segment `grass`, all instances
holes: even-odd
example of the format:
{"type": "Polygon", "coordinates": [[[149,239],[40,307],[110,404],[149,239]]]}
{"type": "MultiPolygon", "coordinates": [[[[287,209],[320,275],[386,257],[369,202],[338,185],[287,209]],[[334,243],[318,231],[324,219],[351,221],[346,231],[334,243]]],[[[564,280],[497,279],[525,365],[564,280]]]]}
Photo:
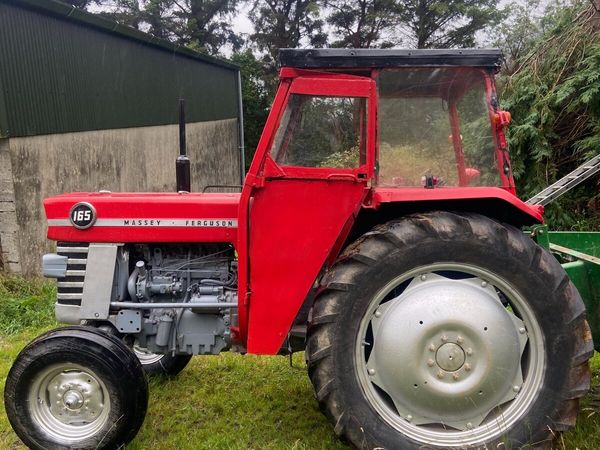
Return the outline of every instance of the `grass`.
{"type": "MultiPolygon", "coordinates": [[[[175,380],[155,379],[150,382],[150,404],[144,425],[135,440],[127,446],[127,450],[165,449],[290,449],[299,450],[348,448],[336,439],[331,426],[319,410],[308,379],[301,354],[295,354],[292,368],[287,358],[226,354],[216,357],[196,357],[175,380]]],[[[12,362],[25,344],[40,333],[55,326],[52,310],[55,292],[49,283],[0,276],[0,391],[3,390],[5,379],[12,362]]],[[[555,448],[565,450],[595,450],[600,448],[600,394],[594,392],[586,397],[581,408],[576,429],[559,438],[555,448]]],[[[0,408],[0,448],[13,450],[25,448],[11,429],[2,404],[0,408]]],[[[600,356],[592,359],[593,385],[600,391],[600,356]]]]}

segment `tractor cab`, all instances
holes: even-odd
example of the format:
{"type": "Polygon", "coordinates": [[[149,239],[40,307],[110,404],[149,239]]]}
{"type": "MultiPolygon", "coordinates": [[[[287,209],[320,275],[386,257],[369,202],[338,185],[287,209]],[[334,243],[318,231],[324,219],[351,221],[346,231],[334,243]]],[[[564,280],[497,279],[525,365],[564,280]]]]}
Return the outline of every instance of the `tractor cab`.
{"type": "MultiPolygon", "coordinates": [[[[285,91],[285,101],[267,154],[280,172],[317,176],[324,173],[321,169],[348,171],[364,179],[373,177],[373,185],[386,188],[412,187],[429,188],[454,187],[500,187],[515,193],[503,130],[510,120],[510,115],[500,110],[494,87],[494,75],[499,66],[501,55],[498,50],[332,50],[328,49],[298,50],[281,50],[281,90],[285,91]]],[[[266,165],[271,167],[271,175],[276,175],[270,160],[266,165]]]]}

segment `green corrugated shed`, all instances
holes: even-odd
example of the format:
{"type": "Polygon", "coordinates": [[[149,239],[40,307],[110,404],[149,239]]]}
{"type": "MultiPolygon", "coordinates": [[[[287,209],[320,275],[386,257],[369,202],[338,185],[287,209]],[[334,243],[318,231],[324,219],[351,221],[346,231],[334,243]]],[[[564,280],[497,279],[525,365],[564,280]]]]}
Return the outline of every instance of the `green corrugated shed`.
{"type": "Polygon", "coordinates": [[[9,137],[170,124],[177,122],[178,98],[186,98],[187,122],[211,121],[238,117],[238,67],[228,62],[200,54],[52,0],[0,0],[0,137],[9,137]]]}

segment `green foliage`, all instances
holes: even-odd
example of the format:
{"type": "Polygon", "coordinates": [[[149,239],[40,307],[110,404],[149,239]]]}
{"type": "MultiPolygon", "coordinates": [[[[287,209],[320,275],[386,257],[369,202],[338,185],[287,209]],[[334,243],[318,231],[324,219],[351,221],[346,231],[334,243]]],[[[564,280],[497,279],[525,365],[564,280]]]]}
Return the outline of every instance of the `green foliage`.
{"type": "Polygon", "coordinates": [[[310,46],[321,47],[325,45],[327,37],[323,30],[324,23],[321,14],[322,0],[252,0],[253,5],[249,17],[254,26],[255,31],[251,36],[252,43],[261,53],[263,57],[263,62],[269,78],[266,80],[270,90],[274,90],[276,83],[278,53],[280,48],[296,48],[301,46],[302,41],[306,41],[310,46]]]}
{"type": "Polygon", "coordinates": [[[241,48],[242,38],[232,29],[232,20],[242,0],[71,0],[75,3],[81,4],[81,8],[88,7],[93,3],[100,7],[100,15],[125,25],[148,32],[153,35],[191,48],[197,51],[217,56],[227,44],[235,50],[241,48]]]}
{"type": "Polygon", "coordinates": [[[385,48],[393,46],[395,42],[381,37],[398,25],[401,8],[400,3],[395,0],[327,0],[327,6],[331,11],[327,18],[327,22],[333,27],[333,34],[337,38],[330,46],[335,47],[366,48],[377,47],[385,48]]]}
{"type": "Polygon", "coordinates": [[[245,154],[246,168],[248,168],[258,144],[264,125],[268,116],[270,105],[270,99],[267,87],[264,81],[265,75],[265,70],[261,62],[260,63],[249,49],[244,51],[232,54],[231,61],[240,66],[242,81],[242,90],[244,121],[245,147],[245,154]]]}
{"type": "Polygon", "coordinates": [[[54,324],[54,305],[56,292],[51,283],[37,279],[26,279],[20,277],[0,274],[0,335],[12,335],[28,329],[36,329],[54,324]]]}
{"type": "MultiPolygon", "coordinates": [[[[513,170],[521,196],[526,198],[538,192],[600,151],[600,16],[589,3],[576,3],[571,6],[556,10],[554,16],[555,23],[538,41],[533,49],[517,63],[518,67],[513,74],[504,79],[503,107],[511,112],[514,120],[508,134],[513,170]]],[[[569,228],[575,223],[592,223],[594,205],[596,201],[594,182],[590,181],[548,208],[546,216],[552,226],[569,228]]]]}
{"type": "Polygon", "coordinates": [[[458,0],[442,1],[410,0],[401,2],[402,8],[400,19],[402,23],[400,29],[403,35],[403,42],[417,48],[440,48],[463,47],[474,47],[476,42],[476,33],[497,22],[504,16],[504,12],[498,9],[496,0],[458,0]]]}
{"type": "MultiPolygon", "coordinates": [[[[320,98],[301,95],[291,95],[286,114],[290,118],[282,121],[282,125],[276,137],[274,147],[278,153],[276,157],[278,162],[289,165],[296,165],[306,167],[323,167],[326,160],[332,163],[345,164],[342,157],[331,155],[342,155],[355,150],[358,161],[359,147],[360,114],[365,112],[361,101],[354,99],[339,97],[320,98]]],[[[329,167],[347,167],[338,165],[329,167]]]]}
{"type": "Polygon", "coordinates": [[[525,2],[512,2],[506,7],[510,13],[507,18],[496,25],[485,41],[492,47],[497,47],[502,49],[504,57],[503,68],[503,74],[511,74],[516,70],[516,66],[520,60],[530,52],[536,41],[543,33],[542,20],[538,12],[540,5],[540,0],[534,0],[525,2]]]}
{"type": "Polygon", "coordinates": [[[319,167],[342,168],[355,168],[359,166],[359,156],[360,154],[359,147],[352,147],[352,148],[333,153],[323,159],[319,165],[319,167]]]}

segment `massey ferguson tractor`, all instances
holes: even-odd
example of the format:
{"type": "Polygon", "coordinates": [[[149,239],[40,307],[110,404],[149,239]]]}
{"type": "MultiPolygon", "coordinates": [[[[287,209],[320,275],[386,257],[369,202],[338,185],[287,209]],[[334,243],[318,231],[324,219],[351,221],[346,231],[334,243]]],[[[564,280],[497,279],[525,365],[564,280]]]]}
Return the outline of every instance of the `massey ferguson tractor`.
{"type": "Polygon", "coordinates": [[[70,193],[45,199],[49,239],[57,241],[56,253],[43,256],[43,274],[57,279],[56,319],[69,325],[43,334],[21,351],[7,377],[5,393],[6,414],[19,437],[32,449],[117,449],[133,439],[145,419],[148,395],[147,373],[177,374],[194,355],[217,355],[222,351],[274,355],[304,350],[316,398],[338,436],[360,449],[510,449],[536,447],[574,426],[579,400],[588,391],[593,343],[584,303],[561,263],[576,264],[566,256],[563,261],[543,246],[543,207],[524,202],[517,197],[504,132],[511,115],[501,110],[493,79],[502,57],[498,50],[281,50],[280,84],[260,142],[240,193],[190,192],[187,157],[179,157],[177,193],[70,193]]]}

